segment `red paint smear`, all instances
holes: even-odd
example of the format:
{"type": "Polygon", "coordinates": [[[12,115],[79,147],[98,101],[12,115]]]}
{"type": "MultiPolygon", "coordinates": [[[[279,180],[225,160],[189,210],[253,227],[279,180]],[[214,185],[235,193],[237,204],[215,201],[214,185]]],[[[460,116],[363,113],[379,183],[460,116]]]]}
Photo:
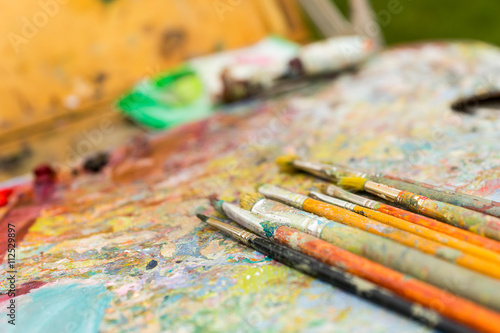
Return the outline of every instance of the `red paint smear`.
{"type": "Polygon", "coordinates": [[[8,202],[8,200],[10,196],[13,192],[14,191],[10,188],[8,188],[6,189],[0,190],[0,207],[1,207],[5,206],[8,202]]]}
{"type": "MultiPolygon", "coordinates": [[[[21,285],[21,286],[16,289],[15,296],[13,297],[17,297],[28,293],[32,290],[37,289],[46,284],[47,284],[47,282],[39,281],[31,281],[21,285]]],[[[0,302],[6,301],[7,300],[11,298],[7,295],[9,294],[5,294],[0,296],[0,302]]]]}
{"type": "Polygon", "coordinates": [[[0,222],[0,263],[2,263],[6,254],[8,245],[8,224],[14,225],[16,234],[16,246],[19,246],[20,241],[23,239],[31,225],[35,222],[41,211],[44,207],[44,205],[31,205],[27,206],[23,206],[12,209],[0,222]]]}

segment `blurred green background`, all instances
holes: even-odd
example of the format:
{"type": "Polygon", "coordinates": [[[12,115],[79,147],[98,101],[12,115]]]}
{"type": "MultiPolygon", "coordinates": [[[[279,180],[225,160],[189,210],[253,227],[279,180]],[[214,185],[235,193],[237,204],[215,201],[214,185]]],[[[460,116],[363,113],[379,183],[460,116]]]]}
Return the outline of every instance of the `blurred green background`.
{"type": "MultiPolygon", "coordinates": [[[[495,44],[500,46],[500,1],[495,0],[371,0],[375,13],[387,10],[391,1],[398,1],[402,9],[400,13],[392,15],[386,27],[381,21],[381,25],[387,44],[392,44],[416,40],[441,39],[472,39],[481,40],[495,44]]],[[[348,14],[348,0],[333,0],[343,13],[348,14]]]]}

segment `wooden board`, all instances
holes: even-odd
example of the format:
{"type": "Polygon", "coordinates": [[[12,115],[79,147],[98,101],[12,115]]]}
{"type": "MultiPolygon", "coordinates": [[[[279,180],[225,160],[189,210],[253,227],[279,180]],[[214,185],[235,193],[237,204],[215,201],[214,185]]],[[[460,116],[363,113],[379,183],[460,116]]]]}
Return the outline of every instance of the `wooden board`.
{"type": "Polygon", "coordinates": [[[27,133],[32,133],[38,124],[45,124],[72,113],[87,112],[88,107],[100,102],[110,102],[139,79],[159,72],[177,64],[185,59],[222,50],[238,48],[255,42],[269,34],[276,33],[296,41],[304,41],[309,37],[295,0],[261,0],[257,1],[237,0],[113,0],[43,0],[31,2],[0,0],[2,8],[0,34],[5,37],[0,40],[0,78],[0,134],[2,141],[21,138],[27,133]]]}

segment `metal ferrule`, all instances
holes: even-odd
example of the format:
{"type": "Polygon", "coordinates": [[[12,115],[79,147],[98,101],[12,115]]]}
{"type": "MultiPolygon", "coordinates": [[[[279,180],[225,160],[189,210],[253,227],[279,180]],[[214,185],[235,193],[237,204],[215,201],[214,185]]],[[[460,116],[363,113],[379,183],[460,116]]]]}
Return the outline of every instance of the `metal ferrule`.
{"type": "Polygon", "coordinates": [[[235,239],[247,245],[250,245],[250,241],[256,238],[257,236],[253,234],[239,228],[234,227],[226,223],[221,222],[213,218],[209,218],[206,223],[222,231],[230,236],[235,239]]]}
{"type": "Polygon", "coordinates": [[[321,233],[325,225],[331,222],[330,220],[311,214],[272,200],[264,199],[257,202],[252,208],[252,212],[259,214],[267,219],[286,225],[315,236],[319,236],[321,233]]]}
{"type": "Polygon", "coordinates": [[[342,176],[357,177],[366,178],[368,174],[363,172],[344,167],[340,166],[335,166],[337,167],[332,167],[332,177],[335,176],[337,179],[339,174],[342,176]]]}
{"type": "Polygon", "coordinates": [[[240,207],[230,203],[224,202],[222,205],[222,209],[227,217],[260,236],[267,237],[260,223],[265,221],[263,218],[249,211],[245,210],[240,207]]]}
{"type": "Polygon", "coordinates": [[[393,202],[397,201],[397,197],[401,192],[402,191],[388,186],[377,183],[371,181],[367,181],[364,186],[364,189],[368,192],[376,195],[385,199],[393,202]]]}
{"type": "Polygon", "coordinates": [[[326,194],[330,196],[336,197],[340,199],[346,200],[355,204],[372,209],[376,208],[380,204],[376,201],[359,196],[353,193],[347,191],[337,186],[333,185],[329,185],[326,190],[326,194]]]}
{"type": "Polygon", "coordinates": [[[312,198],[320,200],[327,203],[331,204],[353,211],[356,206],[355,204],[347,202],[346,201],[335,198],[319,193],[320,192],[311,191],[309,194],[312,198]]]}
{"type": "Polygon", "coordinates": [[[283,202],[294,207],[301,209],[305,200],[309,198],[304,195],[295,193],[278,187],[273,185],[265,184],[259,187],[258,192],[268,198],[283,202]]]}
{"type": "Polygon", "coordinates": [[[302,160],[294,160],[293,164],[297,168],[324,179],[330,180],[337,181],[337,173],[345,173],[358,177],[366,178],[369,175],[366,173],[351,169],[343,166],[327,164],[302,160]]]}
{"type": "Polygon", "coordinates": [[[319,177],[328,179],[335,178],[334,173],[337,171],[336,168],[330,165],[320,163],[301,160],[296,160],[292,163],[296,168],[302,170],[319,177]]]}

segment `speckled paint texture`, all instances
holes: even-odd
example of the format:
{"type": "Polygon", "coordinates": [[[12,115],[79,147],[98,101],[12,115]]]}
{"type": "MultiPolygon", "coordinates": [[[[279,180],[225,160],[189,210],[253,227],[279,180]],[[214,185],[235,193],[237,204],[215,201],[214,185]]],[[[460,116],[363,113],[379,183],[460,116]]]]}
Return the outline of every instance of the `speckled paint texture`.
{"type": "MultiPolygon", "coordinates": [[[[269,100],[232,106],[204,121],[180,127],[155,137],[152,143],[153,162],[142,160],[126,182],[111,173],[79,176],[56,189],[61,202],[43,210],[18,247],[18,286],[35,281],[45,284],[20,296],[47,317],[59,318],[36,293],[69,284],[102,286],[111,299],[104,306],[96,295],[92,302],[105,308],[91,319],[100,332],[168,331],[179,332],[289,331],[386,332],[430,332],[427,328],[277,263],[213,230],[196,219],[196,213],[212,213],[207,197],[213,194],[226,201],[235,201],[241,191],[253,191],[255,183],[267,181],[305,194],[315,181],[311,176],[281,174],[273,161],[279,155],[293,153],[315,160],[324,160],[375,173],[382,172],[500,201],[500,117],[479,112],[474,115],[456,113],[449,105],[458,98],[500,87],[500,50],[478,43],[429,43],[392,48],[376,55],[357,72],[328,81],[314,83],[311,87],[269,100]],[[158,264],[146,270],[153,259],[158,264]]],[[[453,282],[447,281],[459,289],[473,290],[474,281],[453,282]]],[[[0,293],[7,291],[2,279],[0,293]]]]}

